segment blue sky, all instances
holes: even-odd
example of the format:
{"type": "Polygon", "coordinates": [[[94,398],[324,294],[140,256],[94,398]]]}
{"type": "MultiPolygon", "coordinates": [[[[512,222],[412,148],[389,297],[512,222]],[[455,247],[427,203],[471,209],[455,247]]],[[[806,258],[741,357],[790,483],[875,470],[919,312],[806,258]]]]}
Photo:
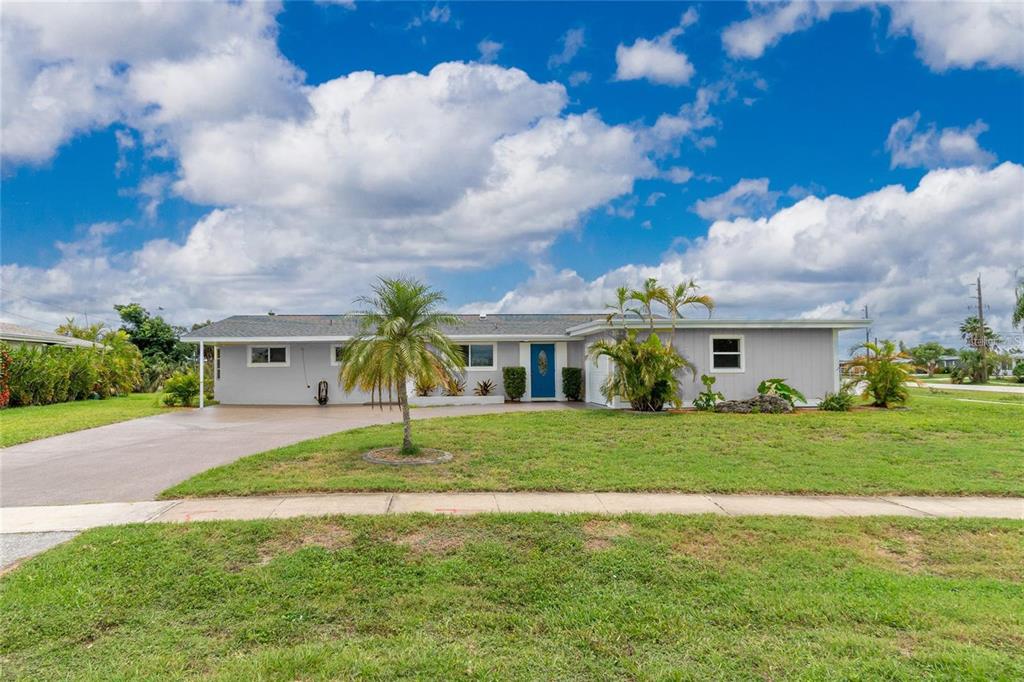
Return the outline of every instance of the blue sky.
{"type": "Polygon", "coordinates": [[[598,310],[614,288],[653,275],[669,281],[694,275],[719,302],[724,317],[851,316],[871,304],[881,334],[952,341],[968,303],[966,283],[983,272],[996,325],[1006,329],[1016,271],[1024,265],[1024,10],[1013,4],[956,5],[673,3],[361,3],[160,7],[19,7],[4,14],[2,245],[5,320],[43,327],[72,314],[113,321],[112,304],[135,299],[181,323],[236,313],[341,311],[378,274],[414,274],[445,290],[455,308],[509,310],[598,310]]]}

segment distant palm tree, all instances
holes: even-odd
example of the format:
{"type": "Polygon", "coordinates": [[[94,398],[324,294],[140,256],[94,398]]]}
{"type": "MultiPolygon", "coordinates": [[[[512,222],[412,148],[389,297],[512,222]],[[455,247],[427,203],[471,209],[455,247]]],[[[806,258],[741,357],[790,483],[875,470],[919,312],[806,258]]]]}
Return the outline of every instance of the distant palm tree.
{"type": "Polygon", "coordinates": [[[1012,324],[1015,326],[1021,326],[1024,331],[1024,278],[1019,278],[1015,293],[1016,297],[1014,310],[1012,316],[1012,324]]]}
{"type": "Polygon", "coordinates": [[[666,295],[662,300],[668,311],[671,319],[672,329],[669,344],[674,345],[675,324],[677,319],[684,318],[683,309],[693,305],[703,306],[707,311],[710,318],[715,306],[714,299],[710,295],[696,293],[699,288],[694,279],[681,283],[666,291],[666,295]]]}
{"type": "Polygon", "coordinates": [[[438,306],[446,300],[444,295],[413,279],[381,279],[373,288],[373,295],[355,299],[367,307],[362,317],[359,332],[343,350],[339,379],[347,392],[356,387],[369,392],[382,405],[385,389],[389,399],[396,392],[403,419],[403,441],[401,453],[413,453],[407,381],[442,383],[464,368],[466,360],[459,346],[453,343],[442,331],[443,327],[458,325],[458,316],[438,311],[438,306]]]}

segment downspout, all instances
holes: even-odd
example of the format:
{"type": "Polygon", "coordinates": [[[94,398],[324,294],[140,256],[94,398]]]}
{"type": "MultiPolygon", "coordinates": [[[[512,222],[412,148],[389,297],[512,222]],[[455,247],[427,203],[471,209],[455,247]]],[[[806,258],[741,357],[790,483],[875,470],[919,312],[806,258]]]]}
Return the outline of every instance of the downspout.
{"type": "Polygon", "coordinates": [[[204,342],[200,339],[199,344],[198,360],[199,362],[199,407],[201,410],[204,406],[205,397],[204,374],[204,342]]]}

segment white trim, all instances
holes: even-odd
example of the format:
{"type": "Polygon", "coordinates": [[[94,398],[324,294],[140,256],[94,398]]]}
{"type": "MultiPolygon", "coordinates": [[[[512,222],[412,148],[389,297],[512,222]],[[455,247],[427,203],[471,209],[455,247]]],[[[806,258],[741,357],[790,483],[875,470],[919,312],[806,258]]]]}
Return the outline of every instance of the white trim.
{"type": "Polygon", "coordinates": [[[205,401],[204,368],[205,364],[204,349],[204,343],[200,341],[198,349],[199,373],[199,402],[198,406],[200,409],[204,408],[205,401]]]}
{"type": "Polygon", "coordinates": [[[483,343],[478,342],[468,343],[456,343],[456,345],[463,346],[467,346],[467,354],[465,372],[492,372],[497,370],[497,342],[483,343]],[[491,365],[487,366],[470,366],[471,346],[489,346],[491,347],[492,355],[491,365]]]}
{"type": "Polygon", "coordinates": [[[532,401],[531,394],[531,382],[530,359],[530,342],[519,342],[519,366],[525,367],[526,373],[525,393],[520,400],[528,402],[532,401]]]}
{"type": "Polygon", "coordinates": [[[841,375],[838,358],[839,354],[839,330],[834,329],[832,335],[833,344],[832,353],[832,370],[834,377],[834,392],[838,394],[841,389],[841,375]]]}
{"type": "Polygon", "coordinates": [[[337,361],[335,349],[339,348],[343,348],[345,344],[341,343],[333,343],[329,345],[329,365],[337,367],[341,366],[341,362],[337,361]]]}
{"type": "MultiPolygon", "coordinates": [[[[870,325],[872,321],[861,319],[846,320],[828,319],[765,320],[685,319],[676,319],[674,329],[712,329],[731,328],[754,329],[767,328],[790,329],[859,329],[870,325]]],[[[650,327],[648,321],[635,320],[621,321],[617,320],[610,323],[605,320],[597,320],[568,328],[567,332],[569,336],[583,336],[611,329],[631,329],[644,330],[650,327]]],[[[672,330],[674,325],[667,319],[656,319],[653,324],[656,330],[672,330]]]]}
{"type": "Polygon", "coordinates": [[[214,354],[214,378],[215,384],[220,381],[221,377],[221,351],[220,346],[213,346],[214,354]]]}
{"type": "MultiPolygon", "coordinates": [[[[738,334],[709,335],[709,371],[713,374],[737,374],[745,372],[745,358],[746,352],[744,335],[738,334]],[[714,341],[718,339],[739,339],[739,348],[740,368],[716,368],[714,364],[714,341]]],[[[724,355],[733,353],[719,353],[724,355]]]]}
{"type": "Polygon", "coordinates": [[[252,368],[277,368],[290,366],[290,345],[279,343],[261,343],[247,345],[246,356],[246,366],[252,368]],[[272,347],[276,348],[283,347],[285,350],[285,360],[283,363],[279,362],[257,363],[252,363],[252,348],[270,348],[272,347]]]}
{"type": "Polygon", "coordinates": [[[555,356],[555,361],[556,399],[560,401],[565,401],[566,399],[563,388],[562,371],[567,365],[567,346],[566,342],[557,342],[554,344],[555,356]]]}
{"type": "MultiPolygon", "coordinates": [[[[231,337],[181,337],[181,342],[197,344],[201,341],[207,343],[244,344],[290,343],[339,342],[350,341],[354,336],[278,336],[256,337],[241,336],[231,337]]],[[[525,340],[554,341],[566,340],[569,335],[565,333],[542,335],[518,334],[454,335],[448,335],[449,339],[456,343],[465,342],[477,343],[481,341],[521,341],[525,340]]]]}

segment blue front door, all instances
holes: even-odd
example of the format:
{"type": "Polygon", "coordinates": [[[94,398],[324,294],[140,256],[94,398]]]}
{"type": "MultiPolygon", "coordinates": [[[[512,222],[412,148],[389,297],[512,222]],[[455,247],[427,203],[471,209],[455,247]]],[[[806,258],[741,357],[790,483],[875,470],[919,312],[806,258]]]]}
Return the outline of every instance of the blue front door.
{"type": "Polygon", "coordinates": [[[531,397],[535,399],[540,398],[555,398],[555,369],[554,344],[531,344],[531,363],[530,367],[531,381],[531,397]]]}

